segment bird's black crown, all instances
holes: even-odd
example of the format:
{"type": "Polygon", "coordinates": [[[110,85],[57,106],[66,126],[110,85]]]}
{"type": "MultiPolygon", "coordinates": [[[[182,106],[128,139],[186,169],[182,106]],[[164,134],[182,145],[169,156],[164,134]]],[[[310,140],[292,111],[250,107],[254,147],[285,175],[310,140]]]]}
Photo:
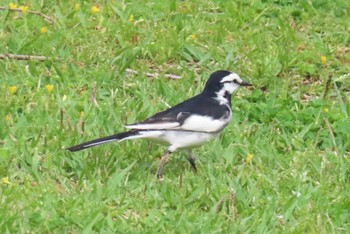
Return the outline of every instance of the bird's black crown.
{"type": "Polygon", "coordinates": [[[218,92],[222,87],[223,84],[221,82],[222,79],[227,76],[231,74],[231,72],[226,70],[219,70],[214,72],[210,75],[210,76],[207,82],[206,83],[204,90],[205,91],[212,93],[218,92]]]}

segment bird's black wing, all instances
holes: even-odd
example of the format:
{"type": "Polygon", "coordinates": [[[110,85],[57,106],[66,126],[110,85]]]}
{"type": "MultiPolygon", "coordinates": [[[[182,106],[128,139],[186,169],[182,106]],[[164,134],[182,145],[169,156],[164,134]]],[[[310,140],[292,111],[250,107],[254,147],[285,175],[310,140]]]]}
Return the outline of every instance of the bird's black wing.
{"type": "Polygon", "coordinates": [[[221,121],[221,119],[227,117],[230,112],[230,107],[226,105],[220,105],[217,100],[210,97],[207,97],[202,94],[200,94],[164,111],[158,113],[139,123],[128,125],[125,127],[132,129],[149,129],[147,130],[156,129],[173,129],[193,131],[198,131],[213,132],[222,129],[227,123],[227,121],[221,121]]]}

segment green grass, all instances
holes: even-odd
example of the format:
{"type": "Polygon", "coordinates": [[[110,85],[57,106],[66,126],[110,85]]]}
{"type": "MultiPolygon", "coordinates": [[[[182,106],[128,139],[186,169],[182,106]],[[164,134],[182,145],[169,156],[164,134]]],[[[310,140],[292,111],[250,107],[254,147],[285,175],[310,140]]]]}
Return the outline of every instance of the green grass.
{"type": "Polygon", "coordinates": [[[41,55],[49,57],[45,62],[34,61],[0,60],[0,233],[89,233],[93,232],[112,233],[277,233],[350,233],[350,104],[350,32],[350,2],[345,0],[291,1],[201,1],[97,1],[101,11],[91,14],[92,3],[80,0],[80,9],[76,11],[71,1],[47,1],[31,0],[29,9],[51,16],[55,22],[50,24],[37,15],[6,10],[0,11],[0,53],[41,55]],[[83,141],[123,131],[123,124],[138,121],[200,92],[209,74],[218,69],[232,70],[255,85],[254,90],[242,89],[233,96],[233,119],[219,139],[196,150],[199,172],[195,174],[191,171],[184,152],[176,152],[165,168],[165,179],[162,184],[157,181],[155,174],[159,159],[166,148],[142,140],[102,146],[76,153],[66,152],[64,148],[83,141]],[[163,76],[167,73],[179,75],[183,79],[169,80],[163,76]],[[160,73],[159,77],[151,79],[145,76],[145,71],[160,73]],[[138,75],[126,75],[127,68],[139,71],[138,75]],[[96,102],[91,101],[96,83],[96,102]],[[251,162],[245,160],[249,154],[253,155],[251,162]],[[46,85],[54,85],[50,93],[46,85]],[[42,27],[48,28],[46,33],[41,32],[42,27]]]}

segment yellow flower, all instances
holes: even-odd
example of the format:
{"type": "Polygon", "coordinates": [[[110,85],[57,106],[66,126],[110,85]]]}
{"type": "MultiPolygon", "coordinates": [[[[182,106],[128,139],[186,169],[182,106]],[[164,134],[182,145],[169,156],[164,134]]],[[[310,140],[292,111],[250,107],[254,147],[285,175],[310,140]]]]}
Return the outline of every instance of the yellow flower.
{"type": "Polygon", "coordinates": [[[99,6],[94,5],[94,6],[91,7],[91,12],[94,14],[98,13],[100,10],[99,6]]]}
{"type": "Polygon", "coordinates": [[[329,110],[328,108],[324,108],[323,110],[326,114],[327,112],[328,114],[329,110]]]}
{"type": "Polygon", "coordinates": [[[50,84],[49,84],[45,86],[48,92],[51,93],[53,91],[54,87],[54,85],[50,84]]]}
{"type": "Polygon", "coordinates": [[[47,32],[47,28],[45,27],[41,27],[41,30],[40,28],[41,33],[46,33],[47,32]]]}
{"type": "Polygon", "coordinates": [[[25,13],[28,11],[28,6],[20,6],[19,9],[21,9],[22,12],[25,13]]]}
{"type": "Polygon", "coordinates": [[[16,93],[17,89],[17,87],[15,86],[10,86],[8,87],[8,91],[11,95],[15,93],[16,93]]]}
{"type": "Polygon", "coordinates": [[[324,65],[326,65],[327,61],[327,57],[323,55],[319,58],[321,59],[321,63],[324,65]]]}
{"type": "Polygon", "coordinates": [[[134,16],[132,15],[130,15],[128,19],[129,22],[133,22],[134,20],[134,16]]]}
{"type": "Polygon", "coordinates": [[[8,177],[3,177],[1,181],[3,185],[4,184],[9,185],[11,184],[8,177]]]}
{"type": "Polygon", "coordinates": [[[12,120],[12,118],[10,114],[8,114],[5,116],[5,120],[8,122],[11,122],[12,120]]]}
{"type": "Polygon", "coordinates": [[[75,3],[74,7],[75,11],[79,11],[80,7],[80,4],[79,3],[75,3]]]}
{"type": "Polygon", "coordinates": [[[193,34],[189,37],[193,40],[196,40],[197,38],[195,34],[193,34]]]}
{"type": "Polygon", "coordinates": [[[10,2],[9,4],[9,8],[12,9],[17,8],[17,5],[14,3],[10,2]]]}
{"type": "Polygon", "coordinates": [[[85,114],[84,111],[81,111],[80,113],[80,117],[84,117],[85,114]]]}
{"type": "Polygon", "coordinates": [[[249,153],[246,158],[246,163],[251,163],[251,162],[253,158],[253,154],[251,154],[249,153]]]}

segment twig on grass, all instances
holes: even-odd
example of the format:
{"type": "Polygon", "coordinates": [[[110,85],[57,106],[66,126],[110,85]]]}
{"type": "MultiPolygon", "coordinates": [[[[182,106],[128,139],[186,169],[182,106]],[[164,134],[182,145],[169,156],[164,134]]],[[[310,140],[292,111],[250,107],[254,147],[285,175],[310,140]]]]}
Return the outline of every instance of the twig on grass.
{"type": "MultiPolygon", "coordinates": [[[[40,12],[36,11],[28,10],[27,13],[34,14],[42,17],[43,19],[52,24],[53,22],[54,24],[54,19],[51,17],[40,12]]],[[[19,8],[9,8],[2,6],[0,6],[0,10],[5,10],[7,9],[11,11],[23,12],[23,10],[19,8]]]]}
{"type": "Polygon", "coordinates": [[[338,151],[336,142],[332,127],[327,117],[324,117],[324,120],[326,124],[328,130],[332,140],[333,145],[334,145],[336,156],[340,155],[339,154],[339,151],[338,151]]]}
{"type": "Polygon", "coordinates": [[[81,135],[84,135],[85,129],[85,123],[84,118],[81,123],[81,135]]]}
{"type": "Polygon", "coordinates": [[[180,174],[179,179],[179,188],[183,188],[182,187],[183,182],[182,184],[183,180],[182,174],[180,174]]]}
{"type": "Polygon", "coordinates": [[[60,125],[62,130],[64,128],[64,124],[63,126],[64,122],[63,124],[64,118],[64,111],[61,107],[60,112],[60,125]]]}
{"type": "Polygon", "coordinates": [[[222,197],[218,203],[216,207],[216,213],[219,213],[222,209],[223,204],[226,199],[227,199],[228,195],[226,195],[222,197]]]}
{"type": "Polygon", "coordinates": [[[230,188],[230,194],[231,195],[227,194],[220,199],[216,207],[216,213],[219,213],[222,209],[222,207],[225,201],[230,199],[231,201],[231,207],[233,214],[233,218],[235,218],[238,214],[237,208],[235,206],[235,192],[233,188],[230,188]]]}
{"type": "MultiPolygon", "coordinates": [[[[181,76],[179,76],[172,74],[164,74],[165,77],[171,79],[181,79],[181,76]]],[[[160,76],[159,73],[152,73],[146,72],[145,75],[150,78],[155,78],[160,76]]],[[[127,69],[125,70],[127,74],[132,75],[136,75],[140,73],[136,71],[131,69],[127,69]]]]}
{"type": "Polygon", "coordinates": [[[235,206],[235,192],[233,188],[230,188],[231,196],[231,207],[235,217],[237,216],[238,212],[236,207],[235,206]]]}
{"type": "Polygon", "coordinates": [[[47,57],[45,56],[37,55],[39,56],[35,55],[28,55],[12,54],[0,54],[0,59],[7,59],[24,60],[36,60],[43,61],[47,60],[47,57]]]}
{"type": "MultiPolygon", "coordinates": [[[[44,61],[48,59],[48,57],[40,55],[30,55],[12,54],[7,53],[5,54],[0,54],[0,59],[6,59],[25,60],[33,60],[44,61]]],[[[181,79],[181,76],[176,75],[172,74],[164,74],[165,77],[169,79],[181,79]]],[[[146,72],[145,75],[150,78],[155,78],[160,76],[160,74],[156,72],[154,73],[146,72]]],[[[127,69],[125,70],[128,75],[136,75],[140,73],[136,71],[131,69],[127,69]]],[[[59,58],[55,58],[55,60],[62,60],[59,58]]]]}
{"type": "Polygon", "coordinates": [[[332,75],[330,74],[328,77],[326,84],[325,89],[323,96],[323,98],[326,98],[327,94],[328,94],[332,79],[332,75]]]}
{"type": "Polygon", "coordinates": [[[93,87],[92,93],[91,96],[91,102],[95,104],[97,107],[99,106],[96,99],[97,89],[97,82],[94,82],[93,87]]]}

